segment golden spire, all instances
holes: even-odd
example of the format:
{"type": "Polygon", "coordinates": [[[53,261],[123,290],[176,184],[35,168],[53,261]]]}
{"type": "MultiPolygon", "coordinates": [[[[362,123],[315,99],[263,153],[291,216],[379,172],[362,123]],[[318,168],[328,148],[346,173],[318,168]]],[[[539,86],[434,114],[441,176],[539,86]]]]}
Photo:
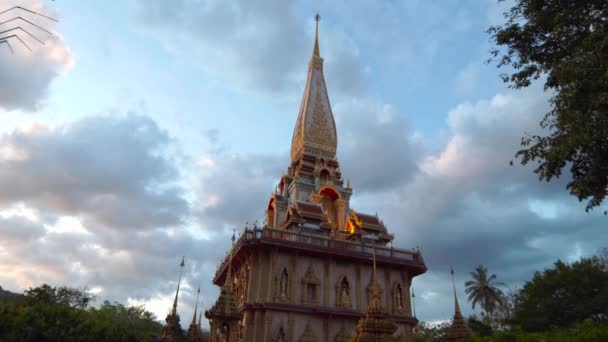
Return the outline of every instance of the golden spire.
{"type": "Polygon", "coordinates": [[[472,332],[470,328],[469,328],[460,311],[455,286],[454,271],[452,266],[450,271],[452,278],[454,295],[455,305],[455,312],[453,318],[452,323],[447,332],[444,338],[445,341],[458,341],[465,340],[471,336],[472,336],[472,332]]]}
{"type": "Polygon", "coordinates": [[[379,286],[377,282],[376,259],[375,252],[375,248],[373,248],[373,262],[372,279],[371,290],[370,288],[371,294],[371,300],[369,306],[370,309],[382,309],[382,305],[380,296],[380,291],[379,286]]]}
{"type": "Polygon", "coordinates": [[[304,94],[293,134],[291,152],[292,162],[301,158],[303,154],[310,154],[322,157],[328,159],[335,159],[337,144],[337,135],[334,120],[323,74],[323,59],[320,55],[319,49],[318,34],[320,15],[315,15],[315,38],[313,52],[309,64],[307,80],[304,90],[304,94]]]}
{"type": "Polygon", "coordinates": [[[452,279],[453,284],[453,288],[455,303],[455,312],[458,312],[458,314],[461,314],[457,297],[457,295],[455,287],[454,272],[452,265],[451,267],[451,271],[450,271],[452,279]]]}
{"type": "Polygon", "coordinates": [[[185,258],[183,255],[180,265],[180,274],[178,282],[177,289],[173,305],[172,312],[173,315],[176,315],[177,311],[177,306],[179,291],[181,283],[182,274],[183,272],[183,268],[185,265],[185,258]]]}
{"type": "MultiPolygon", "coordinates": [[[[195,310],[193,315],[192,324],[195,325],[196,323],[196,318],[198,305],[199,301],[200,289],[200,285],[199,285],[197,293],[197,299],[195,307],[195,310]]],[[[200,317],[199,319],[199,325],[200,323],[200,317]]]]}
{"type": "Polygon", "coordinates": [[[367,342],[386,341],[393,340],[392,336],[398,328],[396,324],[384,309],[381,300],[380,288],[377,281],[376,260],[374,247],[373,254],[372,282],[370,286],[370,300],[365,315],[358,321],[355,332],[349,341],[354,342],[367,342]]]}

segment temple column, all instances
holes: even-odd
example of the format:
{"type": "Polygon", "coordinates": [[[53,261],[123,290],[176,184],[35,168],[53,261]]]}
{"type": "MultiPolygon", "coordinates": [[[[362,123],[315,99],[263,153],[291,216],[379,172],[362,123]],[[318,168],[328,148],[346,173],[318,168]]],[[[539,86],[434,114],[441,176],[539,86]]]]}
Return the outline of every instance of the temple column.
{"type": "Polygon", "coordinates": [[[337,227],[340,231],[341,230],[345,229],[346,223],[346,213],[347,201],[346,201],[342,199],[339,199],[335,201],[337,212],[337,227]]]}

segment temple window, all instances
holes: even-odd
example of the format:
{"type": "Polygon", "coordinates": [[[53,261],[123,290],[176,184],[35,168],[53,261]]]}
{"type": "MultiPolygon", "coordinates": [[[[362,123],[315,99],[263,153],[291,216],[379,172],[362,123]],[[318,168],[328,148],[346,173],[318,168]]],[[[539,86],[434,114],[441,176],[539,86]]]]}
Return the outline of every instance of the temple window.
{"type": "Polygon", "coordinates": [[[336,306],[341,307],[350,308],[352,304],[351,300],[350,289],[350,285],[346,277],[347,276],[343,276],[338,284],[337,289],[337,297],[336,295],[337,301],[336,306]]]}
{"type": "Polygon", "coordinates": [[[330,174],[328,170],[327,169],[323,169],[320,173],[319,177],[320,183],[321,184],[327,184],[330,180],[330,174]]]}
{"type": "Polygon", "coordinates": [[[318,304],[319,300],[318,295],[318,288],[320,284],[319,280],[316,276],[313,268],[311,263],[308,268],[306,273],[302,281],[303,286],[302,293],[302,302],[305,304],[318,304]]]}

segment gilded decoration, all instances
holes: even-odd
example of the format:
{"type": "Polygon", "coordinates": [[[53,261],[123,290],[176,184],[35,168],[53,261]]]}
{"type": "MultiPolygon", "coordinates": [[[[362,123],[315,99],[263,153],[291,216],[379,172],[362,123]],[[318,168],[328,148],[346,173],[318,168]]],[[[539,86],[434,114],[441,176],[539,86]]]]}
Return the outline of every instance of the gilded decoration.
{"type": "MultiPolygon", "coordinates": [[[[367,298],[368,302],[370,302],[372,298],[373,279],[372,279],[366,288],[367,298]]],[[[384,292],[384,288],[378,284],[377,285],[376,285],[381,299],[384,292]]]]}
{"type": "Polygon", "coordinates": [[[324,147],[334,148],[336,143],[333,130],[328,121],[330,119],[328,114],[326,114],[323,104],[320,91],[318,88],[315,95],[315,101],[310,124],[305,133],[306,138],[310,137],[310,141],[318,144],[324,147]]]}
{"type": "Polygon", "coordinates": [[[309,265],[304,277],[302,280],[303,287],[302,296],[302,302],[305,304],[319,304],[319,288],[321,283],[314,271],[312,261],[309,265]]]}
{"type": "Polygon", "coordinates": [[[351,287],[349,282],[346,276],[342,275],[339,279],[338,283],[336,285],[336,306],[340,308],[351,308],[352,306],[351,287]]]}

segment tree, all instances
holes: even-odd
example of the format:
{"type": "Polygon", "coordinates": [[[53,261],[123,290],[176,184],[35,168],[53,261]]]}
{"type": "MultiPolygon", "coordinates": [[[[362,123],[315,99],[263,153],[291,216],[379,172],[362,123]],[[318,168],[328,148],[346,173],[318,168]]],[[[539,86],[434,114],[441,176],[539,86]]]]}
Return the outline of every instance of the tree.
{"type": "Polygon", "coordinates": [[[488,271],[486,267],[482,265],[479,265],[474,272],[470,272],[472,279],[464,283],[466,287],[465,291],[468,295],[468,299],[472,304],[473,310],[478,302],[482,308],[492,321],[493,314],[497,307],[501,302],[504,293],[496,286],[503,286],[504,284],[496,281],[496,275],[492,274],[488,279],[488,271]]]}
{"type": "Polygon", "coordinates": [[[145,310],[142,306],[126,307],[119,303],[111,303],[106,301],[98,308],[88,307],[93,298],[86,289],[80,290],[64,286],[54,287],[45,284],[41,286],[27,290],[25,300],[20,301],[8,300],[4,297],[0,297],[0,341],[110,341],[149,341],[160,334],[162,326],[151,313],[145,310]]]}
{"type": "Polygon", "coordinates": [[[588,319],[600,322],[608,322],[608,272],[604,271],[603,266],[597,257],[585,258],[571,264],[567,264],[558,260],[552,268],[534,274],[533,279],[526,283],[518,295],[515,307],[515,322],[527,331],[546,331],[552,326],[568,328],[574,324],[588,319]]]}
{"type": "Polygon", "coordinates": [[[496,309],[493,316],[494,321],[494,325],[497,329],[502,330],[510,328],[514,322],[514,313],[517,297],[519,291],[511,288],[506,292],[504,293],[499,304],[496,309]]]}
{"type": "Polygon", "coordinates": [[[587,211],[601,204],[608,192],[608,1],[588,0],[569,1],[557,0],[516,0],[515,5],[505,14],[506,24],[492,27],[487,30],[496,46],[491,52],[492,57],[489,62],[496,60],[498,67],[509,67],[512,74],[504,73],[500,77],[513,88],[525,88],[535,80],[543,77],[545,90],[552,90],[551,109],[540,123],[544,132],[540,135],[527,135],[521,140],[522,149],[515,154],[523,165],[537,160],[538,164],[535,170],[541,180],[550,181],[561,176],[564,168],[569,168],[571,179],[567,184],[567,189],[581,201],[588,200],[586,207],[587,211]]]}
{"type": "Polygon", "coordinates": [[[491,326],[485,323],[481,320],[475,315],[471,315],[467,320],[467,324],[471,330],[472,330],[475,336],[491,336],[493,332],[493,330],[491,326]]]}
{"type": "Polygon", "coordinates": [[[35,288],[31,288],[25,291],[26,298],[30,301],[46,304],[60,304],[69,306],[73,308],[86,309],[91,302],[96,298],[91,294],[87,288],[82,289],[78,289],[65,286],[56,287],[52,287],[47,284],[42,284],[44,285],[35,288]]]}
{"type": "Polygon", "coordinates": [[[608,273],[608,248],[604,247],[598,252],[598,257],[600,262],[603,266],[605,271],[607,271],[608,273]]]}

